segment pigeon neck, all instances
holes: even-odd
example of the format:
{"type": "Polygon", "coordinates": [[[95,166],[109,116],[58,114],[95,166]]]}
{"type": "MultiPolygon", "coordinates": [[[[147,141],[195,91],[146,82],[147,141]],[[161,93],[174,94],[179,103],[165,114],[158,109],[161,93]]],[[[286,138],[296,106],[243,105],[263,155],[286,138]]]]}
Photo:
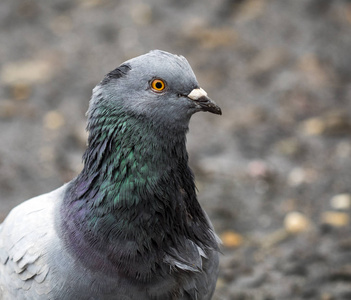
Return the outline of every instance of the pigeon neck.
{"type": "Polygon", "coordinates": [[[192,173],[188,166],[188,157],[185,146],[185,132],[175,134],[167,133],[163,134],[153,125],[146,125],[139,120],[128,117],[113,125],[105,120],[89,124],[89,145],[84,157],[85,166],[81,173],[71,184],[66,194],[61,214],[68,237],[76,249],[73,251],[90,260],[88,263],[98,267],[104,262],[104,258],[109,257],[109,266],[116,265],[119,269],[143,272],[140,268],[150,271],[163,260],[160,250],[170,247],[177,248],[177,244],[182,243],[182,238],[190,239],[200,246],[213,242],[206,218],[196,198],[195,186],[192,173]],[[148,261],[139,262],[138,259],[142,253],[147,253],[148,261]],[[139,267],[123,266],[131,261],[131,256],[139,267]],[[91,256],[97,256],[93,261],[91,256]]]}

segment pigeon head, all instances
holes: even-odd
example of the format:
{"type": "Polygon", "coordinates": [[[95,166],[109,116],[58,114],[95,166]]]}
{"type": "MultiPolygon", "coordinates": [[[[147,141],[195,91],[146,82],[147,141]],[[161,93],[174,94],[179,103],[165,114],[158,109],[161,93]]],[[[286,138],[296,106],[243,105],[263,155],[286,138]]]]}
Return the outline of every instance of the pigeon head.
{"type": "Polygon", "coordinates": [[[150,120],[154,123],[161,123],[169,128],[178,127],[187,127],[192,114],[201,111],[206,111],[221,115],[221,110],[207,95],[207,94],[199,85],[193,71],[188,62],[183,56],[174,55],[160,50],[155,50],[148,53],[129,60],[124,63],[114,70],[107,74],[101,82],[93,91],[93,95],[88,113],[89,117],[93,116],[99,113],[106,116],[120,114],[131,116],[141,119],[146,119],[150,120]]]}

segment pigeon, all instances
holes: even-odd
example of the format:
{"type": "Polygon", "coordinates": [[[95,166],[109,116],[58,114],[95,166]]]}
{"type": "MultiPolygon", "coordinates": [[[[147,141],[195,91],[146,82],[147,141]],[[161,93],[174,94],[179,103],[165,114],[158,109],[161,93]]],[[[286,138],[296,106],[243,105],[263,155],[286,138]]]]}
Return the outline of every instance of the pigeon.
{"type": "Polygon", "coordinates": [[[199,85],[192,69],[185,57],[158,50],[154,50],[143,55],[128,60],[112,71],[94,88],[87,114],[88,145],[83,157],[84,164],[81,172],[76,178],[53,191],[28,200],[14,208],[0,226],[0,300],[81,299],[95,300],[108,299],[125,300],[172,299],[212,299],[219,271],[220,242],[207,215],[198,202],[193,173],[189,167],[186,140],[190,118],[195,112],[205,111],[220,115],[222,111],[199,85]]]}

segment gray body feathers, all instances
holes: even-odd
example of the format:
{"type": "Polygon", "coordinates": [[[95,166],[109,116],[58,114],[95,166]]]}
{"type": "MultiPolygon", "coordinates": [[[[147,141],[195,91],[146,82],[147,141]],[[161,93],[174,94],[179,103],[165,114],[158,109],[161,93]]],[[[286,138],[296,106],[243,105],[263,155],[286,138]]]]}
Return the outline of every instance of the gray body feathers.
{"type": "MultiPolygon", "coordinates": [[[[57,208],[61,203],[67,184],[54,191],[31,199],[13,209],[0,228],[0,300],[44,300],[53,299],[77,300],[82,299],[97,300],[104,299],[109,300],[168,299],[162,292],[168,289],[172,280],[162,280],[158,283],[149,285],[150,297],[145,290],[145,286],[140,286],[140,291],[134,284],[119,278],[106,276],[102,270],[98,273],[87,270],[69,254],[57,232],[57,208]]],[[[188,253],[197,259],[193,267],[171,258],[167,262],[175,268],[186,270],[196,275],[189,282],[188,291],[181,296],[169,299],[211,299],[212,293],[215,286],[218,270],[218,256],[216,252],[210,253],[208,258],[198,249],[193,253],[188,253]],[[201,271],[203,267],[207,272],[201,271]]]]}

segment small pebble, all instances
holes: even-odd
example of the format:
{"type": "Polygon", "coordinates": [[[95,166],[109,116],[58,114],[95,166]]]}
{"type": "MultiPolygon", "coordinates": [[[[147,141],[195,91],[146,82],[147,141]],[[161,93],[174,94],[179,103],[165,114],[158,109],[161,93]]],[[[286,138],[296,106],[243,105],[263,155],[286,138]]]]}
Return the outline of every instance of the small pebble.
{"type": "Polygon", "coordinates": [[[225,287],[225,281],[220,277],[219,277],[216,283],[216,289],[219,289],[225,287]]]}
{"type": "Polygon", "coordinates": [[[332,110],[324,115],[323,117],[325,121],[326,127],[325,133],[329,135],[348,135],[350,131],[351,127],[351,121],[349,115],[344,111],[336,110],[332,110]]]}
{"type": "Polygon", "coordinates": [[[133,21],[134,21],[134,23],[138,25],[143,26],[150,24],[152,20],[152,10],[150,6],[146,4],[140,3],[133,6],[130,13],[133,21]]]}
{"type": "Polygon", "coordinates": [[[339,194],[332,197],[330,201],[330,204],[332,208],[340,210],[345,210],[350,209],[351,205],[351,194],[346,194],[339,194]]]}
{"type": "Polygon", "coordinates": [[[298,154],[300,151],[301,153],[301,145],[299,141],[295,138],[288,138],[286,139],[280,140],[276,145],[275,143],[275,147],[281,154],[291,156],[298,154]]]}
{"type": "Polygon", "coordinates": [[[346,213],[340,212],[328,211],[323,213],[321,219],[322,219],[322,223],[327,224],[334,227],[341,227],[349,225],[350,221],[349,215],[346,213]]]}
{"type": "Polygon", "coordinates": [[[326,135],[338,135],[342,134],[344,135],[349,133],[351,126],[351,121],[349,117],[344,111],[334,110],[320,116],[308,119],[302,123],[302,132],[307,135],[313,136],[326,135]]]}
{"type": "Polygon", "coordinates": [[[298,186],[304,183],[305,181],[305,173],[304,169],[297,167],[293,169],[292,169],[290,173],[288,175],[288,182],[290,186],[298,186]]]}
{"type": "Polygon", "coordinates": [[[317,118],[312,118],[305,121],[304,122],[302,126],[302,130],[304,134],[312,136],[317,136],[323,134],[325,131],[325,127],[326,127],[322,119],[315,117],[317,118]]]}
{"type": "Polygon", "coordinates": [[[303,185],[301,184],[311,183],[315,182],[318,178],[318,174],[314,169],[308,168],[295,167],[288,175],[288,184],[293,187],[303,185]]]}
{"type": "Polygon", "coordinates": [[[24,83],[15,83],[11,88],[11,90],[12,98],[16,100],[20,100],[20,101],[28,99],[28,96],[29,98],[31,92],[31,88],[28,84],[24,83]]]}
{"type": "Polygon", "coordinates": [[[320,58],[312,53],[308,53],[301,57],[299,61],[298,66],[300,70],[303,74],[309,85],[316,87],[314,88],[322,87],[328,84],[330,84],[331,80],[332,74],[331,70],[327,70],[324,66],[320,58]]]}
{"type": "Polygon", "coordinates": [[[324,292],[321,296],[321,300],[334,300],[333,296],[330,294],[326,292],[324,292]]]}
{"type": "Polygon", "coordinates": [[[287,232],[295,234],[298,233],[306,231],[310,228],[310,220],[303,214],[299,212],[294,211],[287,214],[284,220],[284,226],[287,232]]]}
{"type": "Polygon", "coordinates": [[[56,111],[50,111],[45,115],[44,120],[44,127],[51,130],[55,130],[58,129],[64,125],[65,121],[65,120],[62,114],[56,111]]]}
{"type": "Polygon", "coordinates": [[[235,248],[240,246],[243,242],[243,238],[240,234],[230,231],[226,231],[221,234],[220,237],[222,241],[224,246],[230,248],[235,248]]]}
{"type": "Polygon", "coordinates": [[[205,24],[197,23],[186,23],[183,30],[185,36],[190,40],[194,40],[200,43],[203,48],[212,49],[222,47],[226,47],[234,45],[238,39],[237,33],[231,27],[213,28],[208,28],[203,25],[205,24]]]}
{"type": "Polygon", "coordinates": [[[264,178],[269,176],[270,175],[270,171],[268,166],[266,162],[261,160],[252,160],[248,165],[248,174],[253,178],[264,178]]]}
{"type": "Polygon", "coordinates": [[[1,80],[4,84],[16,84],[19,82],[22,84],[32,84],[46,82],[53,76],[54,71],[54,66],[51,61],[47,60],[30,60],[26,61],[21,61],[13,62],[5,64],[1,70],[0,76],[1,80]]]}
{"type": "Polygon", "coordinates": [[[250,1],[245,1],[241,3],[240,10],[237,15],[241,22],[243,22],[251,20],[256,18],[263,13],[264,10],[266,5],[265,1],[255,0],[248,0],[250,1]]]}

